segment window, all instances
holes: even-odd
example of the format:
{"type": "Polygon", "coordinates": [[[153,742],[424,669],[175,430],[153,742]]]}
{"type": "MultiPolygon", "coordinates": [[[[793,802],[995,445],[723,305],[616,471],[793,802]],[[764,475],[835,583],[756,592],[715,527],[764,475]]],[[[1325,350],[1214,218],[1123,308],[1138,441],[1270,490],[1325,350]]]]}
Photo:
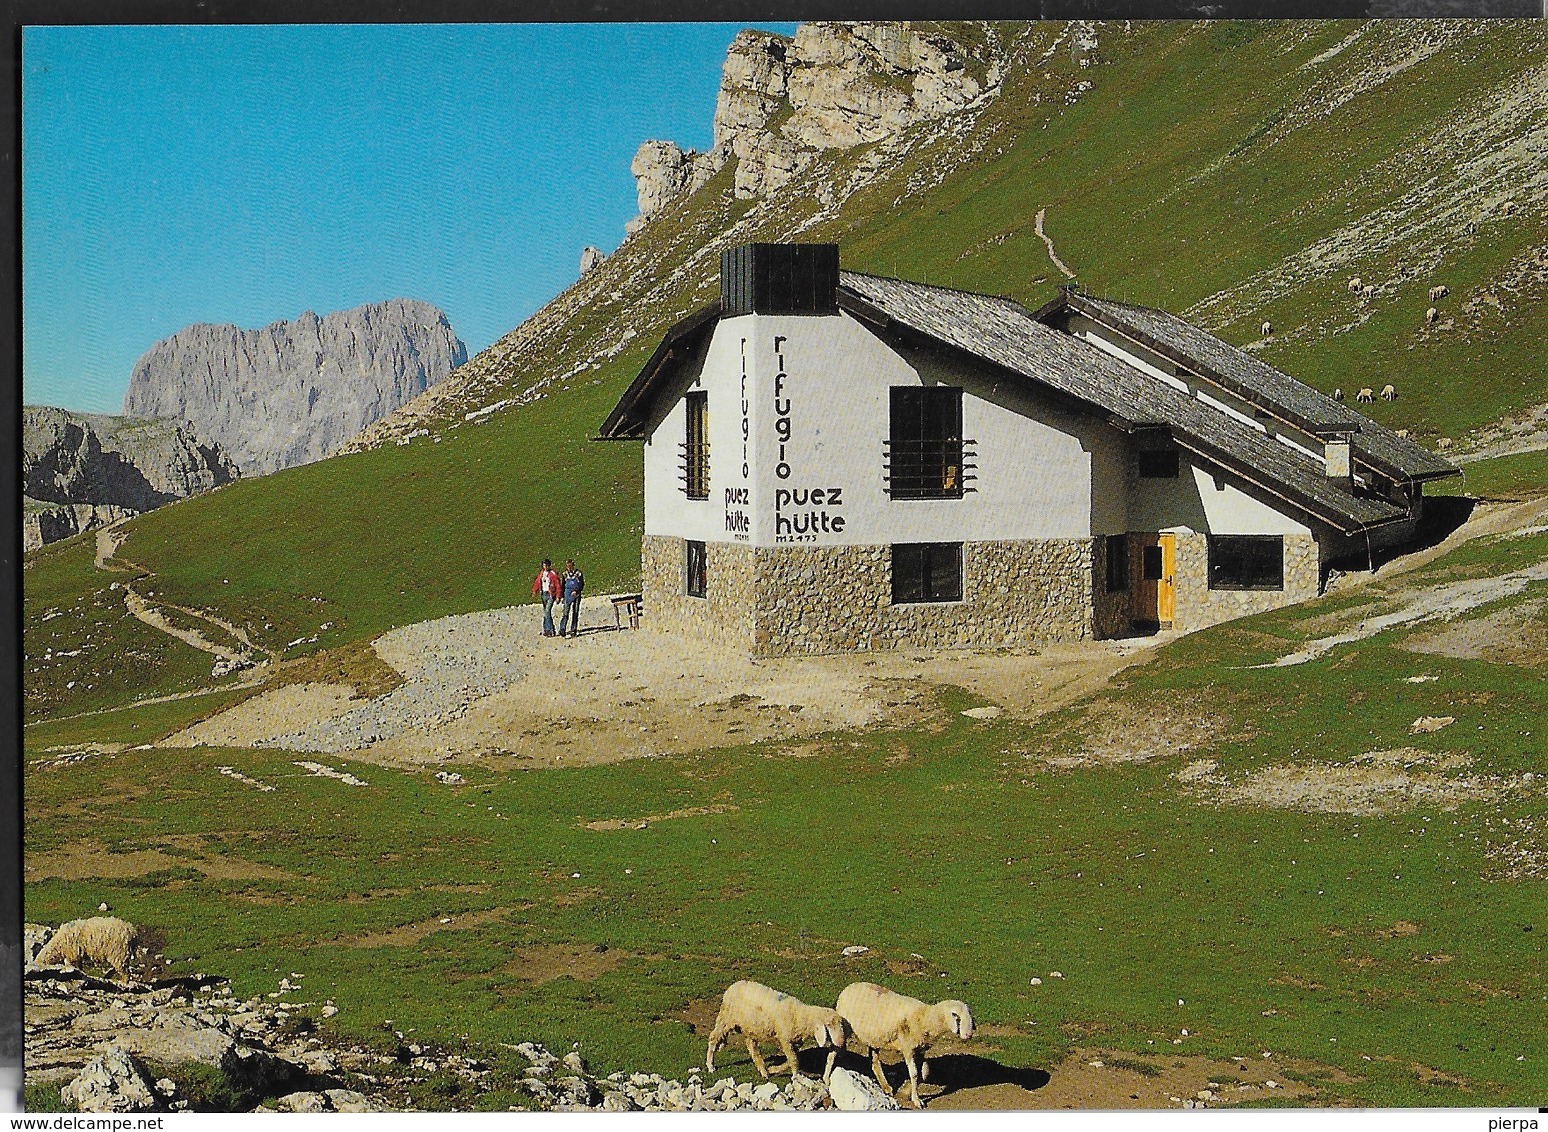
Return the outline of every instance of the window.
{"type": "Polygon", "coordinates": [[[688,393],[685,399],[686,417],[686,436],[683,448],[683,481],[686,495],[691,499],[707,499],[709,492],[709,453],[706,391],[688,393]]]}
{"type": "Polygon", "coordinates": [[[1283,538],[1279,536],[1209,536],[1209,588],[1228,590],[1283,590],[1283,538]]]}
{"type": "Polygon", "coordinates": [[[706,596],[707,561],[706,544],[702,541],[685,540],[685,592],[687,596],[702,598],[706,596]]]}
{"type": "Polygon", "coordinates": [[[1179,463],[1177,449],[1164,449],[1140,450],[1137,454],[1137,465],[1138,475],[1142,478],[1177,478],[1179,474],[1179,463]]]}
{"type": "Polygon", "coordinates": [[[1160,581],[1164,575],[1164,556],[1162,547],[1158,545],[1147,545],[1142,548],[1141,576],[1144,581],[1160,581]]]}
{"type": "Polygon", "coordinates": [[[922,544],[895,544],[892,548],[892,604],[935,602],[956,602],[962,600],[962,543],[926,543],[922,544]]]}
{"type": "Polygon", "coordinates": [[[1124,534],[1106,536],[1106,589],[1107,593],[1126,592],[1129,587],[1128,537],[1124,534]]]}
{"type": "Polygon", "coordinates": [[[890,496],[895,499],[961,498],[965,489],[966,470],[962,423],[962,391],[959,387],[893,387],[890,391],[890,432],[887,444],[887,477],[890,496]]]}

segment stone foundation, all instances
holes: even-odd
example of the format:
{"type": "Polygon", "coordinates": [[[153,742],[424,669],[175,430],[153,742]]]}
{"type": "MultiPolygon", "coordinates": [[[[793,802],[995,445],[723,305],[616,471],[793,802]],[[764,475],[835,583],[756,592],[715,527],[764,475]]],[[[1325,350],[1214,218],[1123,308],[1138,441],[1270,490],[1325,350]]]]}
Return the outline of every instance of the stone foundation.
{"type": "Polygon", "coordinates": [[[754,548],[708,543],[706,599],[685,597],[683,540],[649,535],[644,541],[642,570],[646,623],[651,629],[671,633],[686,632],[760,656],[804,655],[889,648],[985,648],[1018,647],[1093,637],[1093,543],[1088,539],[964,543],[963,601],[892,605],[891,546],[863,546],[754,548]]]}
{"type": "Polygon", "coordinates": [[[1319,593],[1321,560],[1318,544],[1311,535],[1284,535],[1284,585],[1282,590],[1213,590],[1208,587],[1208,537],[1202,534],[1181,533],[1176,536],[1176,561],[1175,565],[1176,605],[1174,628],[1189,631],[1226,621],[1279,608],[1315,597],[1319,593]]]}
{"type": "MultiPolygon", "coordinates": [[[[1131,630],[1131,593],[1106,593],[1105,538],[964,543],[963,601],[892,605],[890,546],[790,546],[758,548],[737,544],[707,542],[706,598],[684,594],[685,546],[680,537],[646,536],[642,545],[643,625],[654,632],[690,635],[755,656],[768,657],[894,648],[1021,648],[1052,642],[1124,636],[1131,630]]],[[[1283,590],[1212,590],[1208,588],[1208,539],[1204,534],[1177,534],[1175,629],[1190,630],[1308,600],[1319,592],[1321,558],[1318,543],[1311,535],[1286,535],[1283,590]]]]}
{"type": "Polygon", "coordinates": [[[689,597],[685,593],[686,549],[682,538],[646,535],[642,544],[642,627],[670,634],[687,633],[746,652],[752,650],[755,602],[754,548],[745,545],[713,542],[706,543],[706,598],[689,597]]]}
{"type": "Polygon", "coordinates": [[[1087,539],[964,543],[963,601],[892,605],[891,546],[770,548],[757,551],[759,604],[754,653],[764,656],[809,654],[885,648],[985,648],[1016,647],[1091,637],[1091,543],[1087,539]]]}

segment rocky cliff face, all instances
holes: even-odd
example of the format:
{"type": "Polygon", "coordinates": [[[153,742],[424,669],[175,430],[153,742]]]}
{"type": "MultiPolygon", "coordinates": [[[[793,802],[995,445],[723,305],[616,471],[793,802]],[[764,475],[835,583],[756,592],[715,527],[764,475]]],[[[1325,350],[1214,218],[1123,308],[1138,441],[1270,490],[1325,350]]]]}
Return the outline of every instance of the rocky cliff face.
{"type": "Polygon", "coordinates": [[[22,483],[24,496],[23,535],[26,550],[228,483],[237,476],[237,469],[219,445],[203,441],[184,422],[72,413],[52,407],[24,406],[22,418],[22,483]]]}
{"type": "Polygon", "coordinates": [[[440,381],[468,357],[441,310],[418,300],[396,299],[321,316],[308,311],[295,320],[246,331],[231,325],[196,324],[156,344],[136,363],[123,406],[128,416],[184,419],[227,451],[243,475],[260,475],[330,456],[368,425],[440,381]]]}
{"type": "Polygon", "coordinates": [[[803,23],[793,39],[757,30],[741,31],[728,50],[714,118],[714,146],[703,155],[663,141],[645,141],[630,167],[637,181],[640,216],[629,225],[631,235],[670,201],[703,185],[730,160],[735,162],[734,189],[737,199],[766,199],[807,167],[821,150],[853,147],[889,138],[918,122],[941,118],[961,110],[999,85],[999,70],[988,51],[958,42],[944,33],[905,22],[843,23],[803,23]]]}

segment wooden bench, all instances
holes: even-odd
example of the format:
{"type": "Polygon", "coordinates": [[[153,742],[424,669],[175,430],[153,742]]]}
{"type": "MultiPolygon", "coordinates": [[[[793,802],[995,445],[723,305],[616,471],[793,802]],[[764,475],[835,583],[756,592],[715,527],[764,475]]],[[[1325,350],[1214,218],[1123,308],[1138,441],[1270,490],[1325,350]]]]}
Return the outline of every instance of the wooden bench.
{"type": "Polygon", "coordinates": [[[615,615],[615,628],[622,628],[622,616],[627,615],[631,629],[639,629],[642,604],[642,594],[627,594],[613,597],[612,602],[615,615]]]}

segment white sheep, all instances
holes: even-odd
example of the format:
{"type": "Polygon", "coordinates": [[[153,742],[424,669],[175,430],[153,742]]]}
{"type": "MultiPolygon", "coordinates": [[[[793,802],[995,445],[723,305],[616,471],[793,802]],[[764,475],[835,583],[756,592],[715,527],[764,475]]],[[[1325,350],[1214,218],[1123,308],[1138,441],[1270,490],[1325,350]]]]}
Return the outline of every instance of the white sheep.
{"type": "Polygon", "coordinates": [[[727,988],[708,1043],[705,1064],[710,1073],[714,1071],[714,1055],[724,1046],[731,1032],[740,1032],[745,1039],[751,1059],[762,1077],[769,1079],[769,1071],[758,1049],[758,1042],[777,1042],[785,1054],[786,1066],[793,1078],[800,1076],[795,1048],[799,1041],[810,1038],[820,1047],[831,1048],[822,1077],[829,1079],[839,1049],[844,1048],[846,1037],[844,1024],[836,1009],[810,1005],[755,981],[741,980],[727,988]]]}
{"type": "Polygon", "coordinates": [[[1345,394],[1342,388],[1336,387],[1332,393],[1332,399],[1338,402],[1343,402],[1345,399],[1345,394]]]}
{"type": "Polygon", "coordinates": [[[1395,388],[1392,384],[1387,384],[1382,389],[1379,396],[1384,400],[1390,402],[1395,400],[1397,395],[1395,388]]]}
{"type": "Polygon", "coordinates": [[[91,962],[110,967],[126,982],[130,976],[129,968],[139,949],[139,931],[133,924],[115,917],[98,916],[65,922],[51,937],[36,957],[35,965],[81,967],[84,963],[91,962]]]}
{"type": "Polygon", "coordinates": [[[1449,288],[1444,285],[1437,285],[1430,288],[1428,294],[1429,299],[1433,302],[1449,295],[1449,288]]]}
{"type": "Polygon", "coordinates": [[[1394,431],[1394,434],[1400,438],[1406,439],[1410,435],[1408,428],[1399,428],[1394,431]]]}
{"type": "Polygon", "coordinates": [[[1368,387],[1363,387],[1357,391],[1356,397],[1358,402],[1365,402],[1369,403],[1374,401],[1374,392],[1372,388],[1368,387]]]}
{"type": "Polygon", "coordinates": [[[1439,315],[1438,309],[1432,306],[1428,308],[1425,314],[1425,321],[1427,325],[1437,323],[1439,315]]]}
{"type": "Polygon", "coordinates": [[[1502,206],[1502,211],[1504,215],[1511,215],[1515,213],[1518,207],[1516,202],[1512,200],[1505,202],[1502,206]]]}
{"type": "Polygon", "coordinates": [[[1351,278],[1348,282],[1348,290],[1352,293],[1357,293],[1361,292],[1363,285],[1361,278],[1357,276],[1351,278]]]}
{"type": "Polygon", "coordinates": [[[1372,296],[1374,294],[1375,288],[1373,284],[1365,284],[1361,290],[1361,294],[1364,299],[1369,300],[1372,296]]]}
{"type": "Polygon", "coordinates": [[[916,1108],[924,1107],[918,1092],[919,1080],[928,1080],[928,1069],[924,1055],[936,1037],[950,1033],[964,1040],[971,1039],[975,1030],[972,1015],[966,1004],[957,1000],[945,1000],[931,1005],[870,982],[858,982],[846,987],[837,1000],[838,1012],[856,1040],[870,1048],[874,1075],[884,1090],[891,1092],[882,1070],[879,1051],[886,1047],[902,1053],[909,1074],[912,1102],[916,1108]]]}
{"type": "Polygon", "coordinates": [[[1273,331],[1272,324],[1269,320],[1262,323],[1262,337],[1267,337],[1271,336],[1273,331]]]}
{"type": "Polygon", "coordinates": [[[1441,437],[1436,442],[1436,448],[1440,451],[1445,451],[1451,449],[1453,445],[1452,439],[1448,437],[1441,437]]]}

